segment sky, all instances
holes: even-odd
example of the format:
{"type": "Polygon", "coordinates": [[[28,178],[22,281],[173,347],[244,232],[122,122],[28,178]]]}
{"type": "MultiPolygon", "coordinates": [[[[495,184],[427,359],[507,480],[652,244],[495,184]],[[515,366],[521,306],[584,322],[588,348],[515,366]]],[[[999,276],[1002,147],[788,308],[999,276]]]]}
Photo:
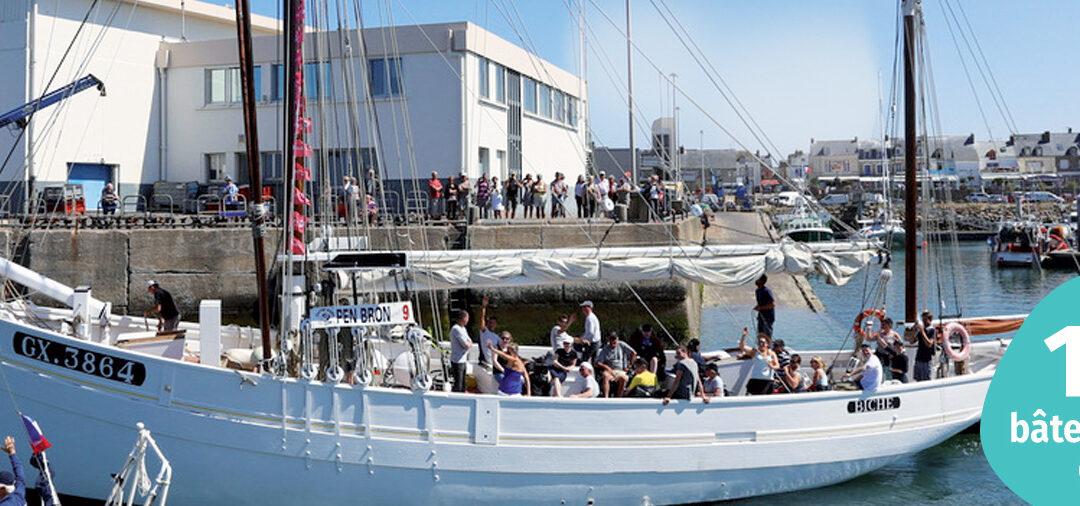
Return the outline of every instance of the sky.
{"type": "MultiPolygon", "coordinates": [[[[637,147],[643,146],[651,120],[672,114],[672,89],[666,76],[677,74],[680,143],[687,148],[744,148],[783,157],[797,150],[807,150],[812,139],[879,138],[882,130],[879,100],[889,101],[898,11],[896,2],[887,0],[631,0],[637,147]],[[667,7],[717,72],[707,74],[658,13],[667,7]],[[708,75],[724,80],[747,113],[742,121],[708,75]],[[743,123],[757,122],[756,137],[743,123]]],[[[977,140],[1004,139],[1011,133],[1032,133],[1080,127],[1080,100],[1074,99],[1077,87],[1075,20],[1080,19],[1080,2],[1069,0],[923,0],[937,112],[932,132],[954,135],[975,134],[977,140]],[[984,58],[989,71],[975,67],[984,58]]],[[[578,0],[386,0],[363,2],[366,26],[466,21],[473,22],[571,72],[581,75],[578,0]]],[[[585,76],[589,86],[589,125],[596,145],[627,147],[625,2],[621,0],[581,0],[585,2],[586,52],[585,76]]],[[[279,1],[251,0],[254,12],[279,17],[279,1]]]]}

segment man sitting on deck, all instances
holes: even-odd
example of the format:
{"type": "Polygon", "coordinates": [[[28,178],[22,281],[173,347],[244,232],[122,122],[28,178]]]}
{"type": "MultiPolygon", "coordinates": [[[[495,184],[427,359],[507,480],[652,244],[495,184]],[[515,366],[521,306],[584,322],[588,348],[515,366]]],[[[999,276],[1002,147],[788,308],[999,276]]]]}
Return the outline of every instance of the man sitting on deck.
{"type": "Polygon", "coordinates": [[[607,338],[607,345],[602,348],[598,354],[596,363],[601,369],[603,378],[602,387],[604,398],[610,397],[610,383],[614,381],[617,385],[616,397],[621,397],[629,379],[628,370],[638,356],[632,347],[619,339],[617,332],[611,331],[607,338]]]}
{"type": "Polygon", "coordinates": [[[882,377],[882,366],[881,362],[873,352],[869,343],[863,343],[860,347],[860,352],[864,361],[863,365],[851,372],[845,373],[842,377],[846,379],[850,377],[860,376],[859,381],[860,388],[865,391],[875,391],[880,385],[882,377]]]}
{"type": "Polygon", "coordinates": [[[555,381],[552,391],[555,397],[586,398],[593,398],[599,395],[600,389],[595,379],[593,367],[589,362],[583,362],[579,369],[580,377],[572,382],[567,381],[567,392],[562,393],[560,382],[555,381]]]}

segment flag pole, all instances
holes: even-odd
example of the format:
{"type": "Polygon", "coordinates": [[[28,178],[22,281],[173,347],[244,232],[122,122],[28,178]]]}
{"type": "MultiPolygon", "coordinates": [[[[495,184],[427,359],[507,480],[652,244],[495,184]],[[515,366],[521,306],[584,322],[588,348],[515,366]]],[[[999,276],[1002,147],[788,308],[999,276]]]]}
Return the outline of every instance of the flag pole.
{"type": "Polygon", "coordinates": [[[53,483],[50,467],[44,450],[40,454],[40,459],[42,464],[42,468],[40,471],[45,476],[54,505],[61,506],[61,503],[56,489],[53,483]]]}

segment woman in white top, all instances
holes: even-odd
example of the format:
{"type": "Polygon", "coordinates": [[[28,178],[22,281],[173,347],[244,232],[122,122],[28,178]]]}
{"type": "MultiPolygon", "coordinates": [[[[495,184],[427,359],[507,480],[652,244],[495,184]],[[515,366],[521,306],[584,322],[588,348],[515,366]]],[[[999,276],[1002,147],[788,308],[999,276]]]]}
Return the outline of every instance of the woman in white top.
{"type": "Polygon", "coordinates": [[[751,347],[744,342],[749,329],[745,328],[739,342],[739,347],[742,351],[740,358],[752,358],[751,376],[747,384],[747,394],[756,395],[768,394],[772,388],[774,372],[780,368],[777,356],[771,349],[770,338],[764,334],[759,334],[756,348],[751,347]]]}
{"type": "Polygon", "coordinates": [[[491,190],[490,203],[495,219],[502,219],[503,203],[503,195],[498,178],[493,176],[491,179],[491,190]]]}

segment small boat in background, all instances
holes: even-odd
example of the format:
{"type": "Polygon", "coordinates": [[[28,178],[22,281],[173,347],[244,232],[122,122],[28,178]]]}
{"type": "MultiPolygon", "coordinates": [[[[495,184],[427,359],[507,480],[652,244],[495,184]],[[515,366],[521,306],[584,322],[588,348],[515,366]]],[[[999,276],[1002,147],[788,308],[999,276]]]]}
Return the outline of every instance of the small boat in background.
{"type": "Polygon", "coordinates": [[[997,267],[1002,268],[1022,267],[1027,268],[1037,266],[1040,259],[1041,227],[1037,222],[1022,220],[1007,220],[999,223],[997,233],[990,239],[992,263],[997,267]]]}

